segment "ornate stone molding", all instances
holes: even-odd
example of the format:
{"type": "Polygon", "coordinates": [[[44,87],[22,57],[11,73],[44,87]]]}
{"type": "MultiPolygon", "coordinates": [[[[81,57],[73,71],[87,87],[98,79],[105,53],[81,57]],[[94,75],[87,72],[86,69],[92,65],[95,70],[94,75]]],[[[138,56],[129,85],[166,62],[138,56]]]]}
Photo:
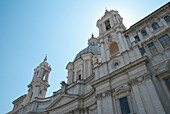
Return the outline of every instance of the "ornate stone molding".
{"type": "Polygon", "coordinates": [[[129,85],[125,84],[126,85],[122,85],[114,89],[116,90],[113,92],[113,96],[116,96],[121,93],[130,91],[131,89],[129,85]]]}
{"type": "Polygon", "coordinates": [[[151,78],[152,77],[148,74],[150,73],[145,73],[145,74],[139,77],[136,77],[132,79],[128,82],[128,85],[133,86],[131,85],[135,85],[141,83],[142,83],[146,80],[151,78]]]}
{"type": "Polygon", "coordinates": [[[102,93],[100,93],[96,95],[95,98],[97,99],[101,99],[102,97],[102,93]]]}
{"type": "Polygon", "coordinates": [[[103,92],[96,95],[95,97],[96,99],[100,99],[111,95],[115,90],[116,89],[110,89],[112,90],[107,90],[103,92]]]}
{"type": "Polygon", "coordinates": [[[103,92],[96,95],[95,98],[98,99],[96,100],[101,99],[105,97],[110,96],[113,92],[113,96],[115,96],[121,93],[125,92],[129,92],[131,90],[131,86],[134,85],[139,84],[137,83],[142,83],[146,80],[150,79],[152,77],[148,74],[150,73],[146,73],[141,76],[139,77],[136,77],[132,79],[127,83],[129,84],[122,85],[118,87],[114,88],[110,89],[112,90],[107,90],[103,92]]]}

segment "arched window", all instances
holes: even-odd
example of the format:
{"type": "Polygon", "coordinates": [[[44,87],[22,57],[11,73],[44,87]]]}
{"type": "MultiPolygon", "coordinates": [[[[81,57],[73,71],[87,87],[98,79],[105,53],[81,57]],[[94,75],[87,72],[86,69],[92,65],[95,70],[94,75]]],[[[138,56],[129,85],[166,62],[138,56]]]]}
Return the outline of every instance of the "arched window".
{"type": "Polygon", "coordinates": [[[82,79],[81,74],[81,70],[77,72],[77,80],[81,80],[82,79]]]}
{"type": "Polygon", "coordinates": [[[39,94],[42,95],[42,90],[41,91],[40,89],[39,94]]]}
{"type": "Polygon", "coordinates": [[[108,20],[104,22],[106,23],[105,24],[106,30],[109,30],[111,28],[110,21],[108,20]]]}
{"type": "Polygon", "coordinates": [[[111,57],[112,55],[117,53],[118,51],[119,53],[119,48],[116,42],[112,42],[110,46],[110,53],[111,57]]]}
{"type": "Polygon", "coordinates": [[[144,30],[141,31],[141,32],[143,36],[146,36],[147,34],[148,33],[144,30]]]}
{"type": "Polygon", "coordinates": [[[153,31],[154,30],[155,30],[159,28],[159,25],[156,23],[152,24],[153,31]]]}
{"type": "Polygon", "coordinates": [[[170,22],[170,16],[165,16],[164,19],[166,22],[170,22]]]}

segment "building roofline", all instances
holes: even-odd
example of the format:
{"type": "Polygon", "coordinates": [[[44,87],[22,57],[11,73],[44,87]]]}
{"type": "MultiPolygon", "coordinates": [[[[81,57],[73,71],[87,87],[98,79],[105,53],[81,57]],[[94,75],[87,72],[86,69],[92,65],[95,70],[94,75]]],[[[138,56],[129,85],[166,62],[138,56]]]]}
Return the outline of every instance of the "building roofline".
{"type": "Polygon", "coordinates": [[[26,94],[25,94],[21,96],[12,102],[14,104],[22,99],[24,99],[26,96],[26,94]]]}
{"type": "Polygon", "coordinates": [[[151,16],[155,13],[167,6],[170,6],[170,2],[167,3],[158,9],[153,12],[142,19],[136,23],[131,26],[130,27],[130,28],[124,31],[125,34],[128,30],[129,31],[135,27],[139,25],[137,24],[139,24],[143,21],[147,19],[147,18],[151,16]]]}

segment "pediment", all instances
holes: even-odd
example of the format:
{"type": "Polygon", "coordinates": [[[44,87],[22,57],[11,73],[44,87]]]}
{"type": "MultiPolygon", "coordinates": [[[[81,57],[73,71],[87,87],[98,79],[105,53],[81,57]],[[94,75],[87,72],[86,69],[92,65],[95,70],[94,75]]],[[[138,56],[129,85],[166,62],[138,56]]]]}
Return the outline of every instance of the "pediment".
{"type": "Polygon", "coordinates": [[[54,108],[59,107],[68,103],[72,101],[78,97],[70,95],[63,95],[65,94],[62,95],[55,100],[53,100],[55,101],[51,103],[48,107],[49,108],[53,108],[56,107],[54,108]]]}
{"type": "Polygon", "coordinates": [[[115,89],[114,95],[116,95],[120,93],[129,91],[130,90],[129,86],[126,85],[122,85],[124,86],[121,86],[115,89]]]}

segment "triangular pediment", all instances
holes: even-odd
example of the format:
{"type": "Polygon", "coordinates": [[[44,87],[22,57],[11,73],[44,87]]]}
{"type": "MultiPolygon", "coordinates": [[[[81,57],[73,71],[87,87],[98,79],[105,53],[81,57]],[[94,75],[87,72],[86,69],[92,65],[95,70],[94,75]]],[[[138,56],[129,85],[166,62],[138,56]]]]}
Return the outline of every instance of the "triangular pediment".
{"type": "Polygon", "coordinates": [[[63,94],[60,96],[53,102],[47,107],[49,108],[53,108],[56,107],[54,108],[59,107],[68,103],[72,101],[77,98],[76,96],[68,95],[63,94]]]}

